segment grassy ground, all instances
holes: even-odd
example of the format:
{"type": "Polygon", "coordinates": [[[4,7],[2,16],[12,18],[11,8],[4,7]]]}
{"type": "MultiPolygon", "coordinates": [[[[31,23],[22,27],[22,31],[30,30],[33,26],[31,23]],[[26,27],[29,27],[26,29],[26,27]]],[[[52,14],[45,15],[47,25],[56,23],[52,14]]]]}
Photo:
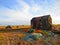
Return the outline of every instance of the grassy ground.
{"type": "Polygon", "coordinates": [[[22,30],[24,29],[14,30],[9,29],[11,30],[0,31],[0,45],[60,45],[60,33],[58,36],[57,33],[54,37],[50,37],[45,39],[46,38],[42,38],[39,40],[35,40],[34,42],[30,42],[22,40],[20,39],[23,38],[27,35],[26,34],[25,32],[24,34],[22,30]]]}

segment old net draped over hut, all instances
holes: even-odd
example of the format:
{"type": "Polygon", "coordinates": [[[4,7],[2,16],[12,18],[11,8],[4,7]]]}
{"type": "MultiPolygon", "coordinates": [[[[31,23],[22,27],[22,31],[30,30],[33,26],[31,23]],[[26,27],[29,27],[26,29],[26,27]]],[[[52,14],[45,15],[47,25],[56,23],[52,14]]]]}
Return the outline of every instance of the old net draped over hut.
{"type": "Polygon", "coordinates": [[[36,17],[32,18],[31,23],[31,27],[34,29],[38,29],[47,30],[51,30],[52,28],[52,19],[50,15],[46,15],[44,16],[36,17]]]}

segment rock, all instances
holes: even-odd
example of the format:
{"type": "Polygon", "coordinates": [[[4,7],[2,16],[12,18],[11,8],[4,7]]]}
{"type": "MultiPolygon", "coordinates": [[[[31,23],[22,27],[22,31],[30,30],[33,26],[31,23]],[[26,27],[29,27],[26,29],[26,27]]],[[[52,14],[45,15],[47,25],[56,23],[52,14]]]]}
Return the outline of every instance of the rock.
{"type": "Polygon", "coordinates": [[[33,32],[32,37],[34,40],[39,40],[42,36],[42,34],[40,33],[34,33],[33,32]]]}

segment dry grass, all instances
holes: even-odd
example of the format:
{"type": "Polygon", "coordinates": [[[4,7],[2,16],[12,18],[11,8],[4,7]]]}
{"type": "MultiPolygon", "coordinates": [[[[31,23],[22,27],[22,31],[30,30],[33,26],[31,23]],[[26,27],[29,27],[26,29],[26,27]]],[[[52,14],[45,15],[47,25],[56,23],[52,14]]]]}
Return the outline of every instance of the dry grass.
{"type": "Polygon", "coordinates": [[[10,44],[15,45],[17,45],[18,41],[19,43],[20,37],[24,37],[26,35],[19,32],[8,32],[10,33],[6,32],[8,33],[0,33],[0,45],[12,45],[10,44]]]}
{"type": "MultiPolygon", "coordinates": [[[[3,32],[5,33],[0,33],[0,45],[9,45],[7,44],[11,45],[9,44],[16,45],[43,45],[43,39],[38,41],[33,42],[29,42],[21,40],[19,39],[26,36],[26,34],[23,34],[19,32],[6,32],[8,33],[3,32]],[[10,41],[11,41],[11,42],[10,43],[10,41]]],[[[29,25],[22,25],[20,26],[12,26],[11,25],[12,29],[16,29],[19,28],[17,29],[26,28],[31,28],[31,26],[29,25]]],[[[53,25],[54,29],[56,29],[60,30],[60,25],[53,25]]],[[[7,26],[0,26],[0,29],[7,29],[5,27],[7,26]]],[[[54,40],[52,42],[54,45],[54,40]]],[[[55,45],[57,43],[56,41],[55,45]]],[[[60,45],[60,42],[58,42],[59,43],[60,45]]],[[[25,29],[24,31],[26,31],[25,29]]]]}
{"type": "Polygon", "coordinates": [[[54,24],[53,26],[52,24],[52,29],[59,31],[60,31],[60,24],[54,24]]]}
{"type": "MultiPolygon", "coordinates": [[[[18,25],[16,26],[12,26],[11,25],[12,29],[16,29],[27,28],[31,28],[31,26],[29,25],[18,25]]],[[[6,26],[0,26],[0,29],[6,29],[6,26]]]]}

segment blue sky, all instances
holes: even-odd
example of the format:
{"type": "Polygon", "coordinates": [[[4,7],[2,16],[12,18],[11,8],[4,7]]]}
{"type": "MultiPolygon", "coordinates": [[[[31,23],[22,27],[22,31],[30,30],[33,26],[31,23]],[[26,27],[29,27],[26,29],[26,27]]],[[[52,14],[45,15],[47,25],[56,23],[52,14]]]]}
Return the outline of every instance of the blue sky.
{"type": "Polygon", "coordinates": [[[60,24],[60,0],[0,0],[0,25],[30,25],[30,20],[34,17],[36,17],[50,14],[52,18],[53,24],[60,24]]]}

